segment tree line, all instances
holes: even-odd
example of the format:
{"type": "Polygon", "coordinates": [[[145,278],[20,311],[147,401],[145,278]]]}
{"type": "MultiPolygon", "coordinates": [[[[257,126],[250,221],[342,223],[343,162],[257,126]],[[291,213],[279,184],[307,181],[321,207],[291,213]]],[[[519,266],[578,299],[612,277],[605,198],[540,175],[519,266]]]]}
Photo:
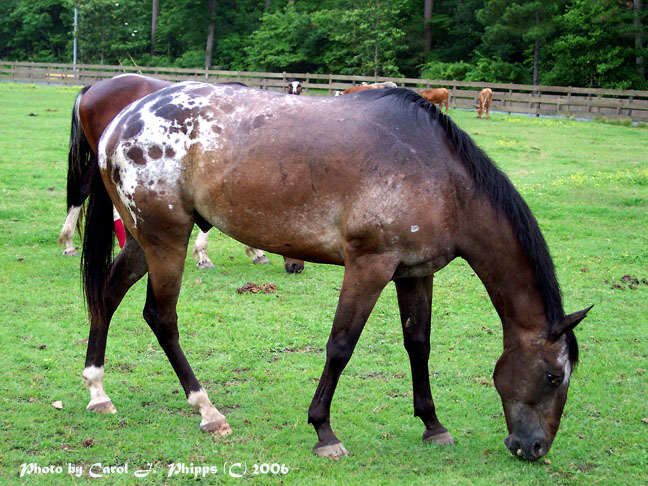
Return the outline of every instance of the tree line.
{"type": "Polygon", "coordinates": [[[86,64],[123,64],[143,66],[202,67],[237,70],[368,75],[626,89],[648,89],[646,78],[646,0],[214,0],[3,0],[0,4],[0,59],[22,61],[72,63],[74,35],[74,9],[78,11],[78,62],[86,64]]]}

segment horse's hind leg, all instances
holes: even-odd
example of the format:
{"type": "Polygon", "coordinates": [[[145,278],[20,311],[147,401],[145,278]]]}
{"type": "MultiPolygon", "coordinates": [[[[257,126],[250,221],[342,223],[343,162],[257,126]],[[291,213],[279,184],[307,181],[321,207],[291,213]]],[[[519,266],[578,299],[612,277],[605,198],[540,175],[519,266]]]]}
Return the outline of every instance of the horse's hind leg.
{"type": "Polygon", "coordinates": [[[125,245],[111,265],[109,276],[106,283],[106,316],[92,316],[86,358],[85,368],[83,374],[84,381],[91,394],[91,400],[87,407],[91,411],[107,413],[116,413],[116,409],[103,389],[104,361],[107,336],[111,318],[114,312],[127,292],[147,271],[147,264],[141,247],[127,232],[125,245]]]}
{"type": "Polygon", "coordinates": [[[256,249],[246,245],[245,249],[246,255],[253,258],[253,264],[270,264],[270,262],[265,254],[262,250],[256,249]]]}
{"type": "Polygon", "coordinates": [[[75,248],[73,240],[76,226],[78,221],[81,209],[81,205],[70,207],[66,219],[59,237],[58,238],[58,245],[64,248],[63,255],[70,256],[79,256],[77,249],[75,248]]]}
{"type": "Polygon", "coordinates": [[[327,345],[326,363],[308,413],[308,422],[314,426],[319,440],[312,450],[317,455],[335,458],[349,454],[333,432],[330,423],[330,406],[340,376],[351,356],[365,324],[381,292],[391,278],[396,267],[392,256],[379,256],[364,256],[359,259],[347,257],[343,283],[331,332],[327,345]]]}
{"type": "Polygon", "coordinates": [[[454,443],[452,436],[437,418],[430,388],[428,364],[430,348],[431,306],[432,298],[433,276],[419,278],[408,278],[395,280],[404,338],[404,345],[409,355],[412,373],[414,401],[414,415],[420,417],[426,428],[422,440],[444,445],[454,443]]]}
{"type": "Polygon", "coordinates": [[[207,247],[208,236],[208,232],[201,230],[196,238],[193,251],[193,257],[198,260],[197,268],[202,269],[211,269],[215,268],[213,263],[208,256],[206,251],[207,247]]]}
{"type": "Polygon", "coordinates": [[[146,302],[143,314],[146,321],[154,332],[162,348],[167,356],[183,387],[190,405],[201,414],[202,420],[200,426],[203,431],[227,435],[231,433],[231,429],[225,418],[212,404],[196,378],[180,346],[177,322],[176,306],[179,295],[185,259],[187,240],[181,245],[173,243],[167,246],[147,248],[147,260],[149,267],[149,276],[146,302]]]}

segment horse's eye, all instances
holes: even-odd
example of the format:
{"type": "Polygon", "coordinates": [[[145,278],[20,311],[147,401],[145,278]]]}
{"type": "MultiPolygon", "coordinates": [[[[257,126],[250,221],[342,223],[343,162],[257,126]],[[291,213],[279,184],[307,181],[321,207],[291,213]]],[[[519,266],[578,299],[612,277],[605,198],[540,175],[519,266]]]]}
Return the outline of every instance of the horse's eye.
{"type": "Polygon", "coordinates": [[[556,387],[560,385],[563,379],[563,377],[562,376],[554,375],[550,373],[549,372],[546,376],[548,383],[552,386],[556,387]]]}

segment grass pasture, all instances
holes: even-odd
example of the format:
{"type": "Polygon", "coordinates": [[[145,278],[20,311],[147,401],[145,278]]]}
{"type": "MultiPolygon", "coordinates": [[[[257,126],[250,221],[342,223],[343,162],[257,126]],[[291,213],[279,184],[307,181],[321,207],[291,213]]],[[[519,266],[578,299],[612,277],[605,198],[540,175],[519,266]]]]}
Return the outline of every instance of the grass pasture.
{"type": "Polygon", "coordinates": [[[5,84],[0,84],[0,365],[0,484],[85,484],[94,480],[87,475],[93,463],[130,469],[105,473],[104,484],[183,484],[194,476],[188,471],[168,477],[171,464],[215,467],[203,480],[210,484],[249,484],[580,485],[640,485],[648,483],[648,282],[648,228],[648,130],[639,127],[493,114],[491,120],[478,120],[474,112],[451,111],[451,116],[507,172],[536,215],[553,254],[567,313],[596,305],[576,331],[581,347],[581,362],[573,376],[561,428],[546,459],[531,464],[511,456],[503,444],[506,428],[501,405],[490,376],[502,349],[500,323],[482,285],[463,261],[455,261],[436,275],[431,358],[431,383],[439,417],[457,440],[453,448],[421,443],[422,423],[412,416],[412,390],[393,284],[383,292],[340,383],[332,407],[332,426],[352,455],[339,461],[324,460],[310,454],[317,437],[306,421],[307,410],[324,364],[324,351],[342,278],[342,268],[308,264],[303,275],[285,275],[279,256],[271,255],[272,266],[252,266],[240,245],[213,230],[208,249],[217,270],[199,271],[189,254],[178,308],[181,342],[198,378],[216,406],[225,413],[235,433],[221,440],[202,433],[168,361],[141,316],[145,290],[144,279],[130,291],[113,319],[107,347],[105,387],[118,411],[113,417],[86,412],[89,395],[81,383],[88,323],[80,291],[79,259],[64,257],[55,243],[65,216],[66,159],[71,109],[77,88],[5,84]],[[237,294],[237,288],[248,282],[277,284],[277,294],[237,294]],[[61,472],[19,475],[24,463],[63,468],[61,472]],[[227,471],[241,472],[237,463],[248,468],[243,478],[231,478],[227,471]],[[151,468],[147,477],[136,478],[133,472],[151,468]],[[81,469],[81,478],[67,473],[70,466],[81,469]],[[61,399],[62,411],[50,405],[61,399]]]}

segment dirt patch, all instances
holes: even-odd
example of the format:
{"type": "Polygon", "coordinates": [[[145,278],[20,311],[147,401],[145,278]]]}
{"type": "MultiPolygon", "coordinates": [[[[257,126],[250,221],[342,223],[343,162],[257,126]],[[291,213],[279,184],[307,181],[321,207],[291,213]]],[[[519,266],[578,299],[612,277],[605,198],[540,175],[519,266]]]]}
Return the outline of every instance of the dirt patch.
{"type": "Polygon", "coordinates": [[[610,289],[619,290],[626,290],[626,288],[630,290],[636,290],[643,286],[641,284],[648,286],[648,279],[644,277],[640,279],[636,277],[626,274],[619,279],[620,283],[613,281],[606,280],[603,282],[607,285],[611,285],[610,289]]]}
{"type": "Polygon", "coordinates": [[[254,294],[259,293],[263,293],[268,294],[277,292],[277,287],[275,283],[270,283],[258,285],[252,282],[248,282],[242,287],[237,289],[238,294],[248,293],[252,293],[254,294]]]}

